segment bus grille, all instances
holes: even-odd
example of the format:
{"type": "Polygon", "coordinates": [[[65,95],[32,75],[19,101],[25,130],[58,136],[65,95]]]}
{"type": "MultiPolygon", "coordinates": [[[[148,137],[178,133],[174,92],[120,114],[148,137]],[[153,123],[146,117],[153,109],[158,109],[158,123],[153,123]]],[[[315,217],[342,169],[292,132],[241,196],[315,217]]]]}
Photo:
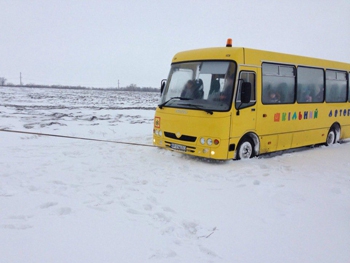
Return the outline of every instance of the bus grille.
{"type": "Polygon", "coordinates": [[[181,135],[180,139],[179,137],[178,139],[175,134],[176,133],[164,132],[165,137],[166,137],[177,140],[185,141],[190,142],[194,142],[196,141],[196,137],[185,135],[181,135]]]}

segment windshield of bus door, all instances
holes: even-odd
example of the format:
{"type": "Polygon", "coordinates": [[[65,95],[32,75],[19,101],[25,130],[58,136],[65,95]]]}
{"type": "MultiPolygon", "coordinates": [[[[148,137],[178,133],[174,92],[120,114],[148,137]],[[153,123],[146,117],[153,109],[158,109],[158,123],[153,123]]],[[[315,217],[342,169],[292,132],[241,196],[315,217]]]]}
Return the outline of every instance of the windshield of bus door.
{"type": "Polygon", "coordinates": [[[236,66],[233,62],[227,61],[199,61],[195,62],[189,62],[172,64],[166,86],[162,94],[161,101],[158,107],[171,107],[201,110],[211,114],[215,111],[228,111],[231,107],[234,83],[236,72],[236,66]]]}

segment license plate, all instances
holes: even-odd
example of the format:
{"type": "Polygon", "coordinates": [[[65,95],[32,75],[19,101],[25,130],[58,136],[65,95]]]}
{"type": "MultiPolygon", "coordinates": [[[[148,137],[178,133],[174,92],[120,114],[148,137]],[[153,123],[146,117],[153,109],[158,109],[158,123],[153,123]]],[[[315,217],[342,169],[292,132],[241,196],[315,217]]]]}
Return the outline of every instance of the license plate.
{"type": "Polygon", "coordinates": [[[173,144],[173,142],[170,146],[170,148],[176,150],[186,152],[186,146],[177,144],[173,144]]]}

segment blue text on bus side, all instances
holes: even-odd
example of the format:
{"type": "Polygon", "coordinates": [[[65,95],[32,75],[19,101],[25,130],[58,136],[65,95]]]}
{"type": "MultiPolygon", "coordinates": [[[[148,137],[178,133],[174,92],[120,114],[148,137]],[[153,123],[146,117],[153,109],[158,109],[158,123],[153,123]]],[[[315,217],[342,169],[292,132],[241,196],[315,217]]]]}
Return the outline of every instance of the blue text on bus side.
{"type": "Polygon", "coordinates": [[[332,111],[334,110],[330,110],[329,115],[329,117],[338,117],[338,115],[341,116],[350,116],[350,109],[341,109],[339,110],[335,109],[337,110],[332,111]]]}

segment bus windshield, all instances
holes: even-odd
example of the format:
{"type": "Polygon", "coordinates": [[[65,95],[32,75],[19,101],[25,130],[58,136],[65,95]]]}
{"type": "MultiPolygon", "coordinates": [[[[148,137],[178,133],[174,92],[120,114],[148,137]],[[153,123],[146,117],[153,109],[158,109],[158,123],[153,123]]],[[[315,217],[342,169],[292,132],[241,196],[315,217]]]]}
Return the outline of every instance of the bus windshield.
{"type": "Polygon", "coordinates": [[[194,62],[178,63],[172,64],[167,83],[161,98],[160,107],[170,107],[196,109],[200,109],[206,111],[228,111],[231,107],[234,83],[236,72],[236,64],[230,61],[198,61],[194,62]]]}

